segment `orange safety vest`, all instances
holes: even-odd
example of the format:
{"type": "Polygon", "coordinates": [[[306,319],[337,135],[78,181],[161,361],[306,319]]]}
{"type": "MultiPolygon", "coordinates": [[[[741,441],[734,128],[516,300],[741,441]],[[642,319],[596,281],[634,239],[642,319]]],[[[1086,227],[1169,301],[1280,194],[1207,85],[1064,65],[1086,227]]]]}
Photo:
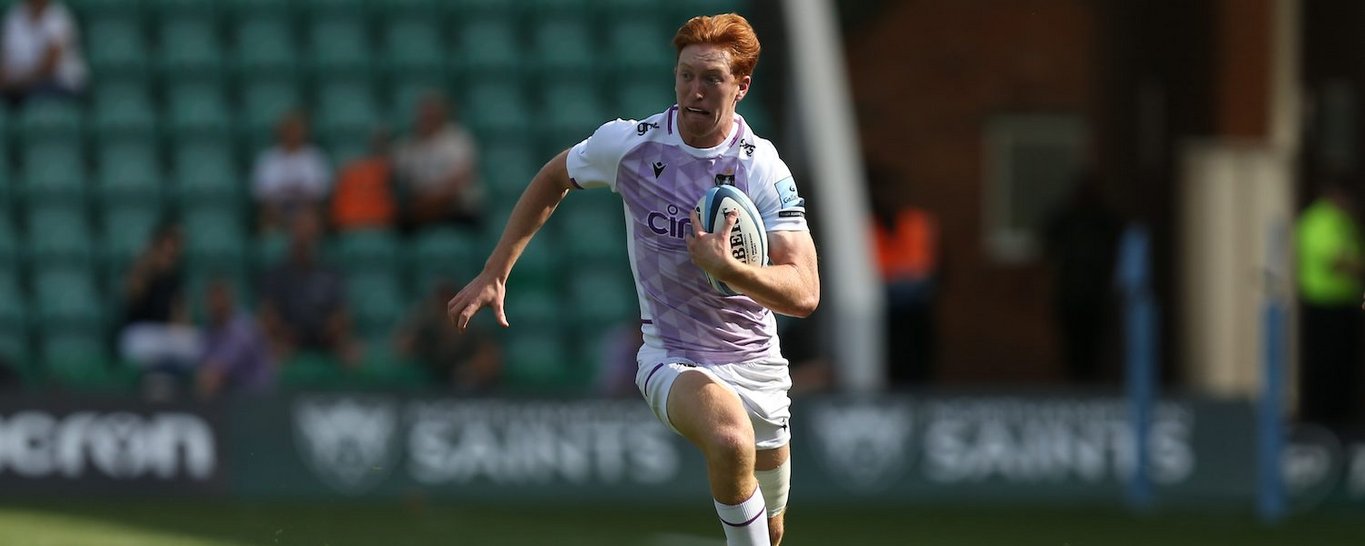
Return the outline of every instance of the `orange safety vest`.
{"type": "Polygon", "coordinates": [[[907,207],[898,212],[893,226],[889,229],[881,222],[874,220],[872,224],[872,239],[875,245],[879,270],[884,281],[897,280],[918,280],[930,277],[937,269],[937,252],[938,230],[937,220],[931,213],[917,208],[907,207]]]}

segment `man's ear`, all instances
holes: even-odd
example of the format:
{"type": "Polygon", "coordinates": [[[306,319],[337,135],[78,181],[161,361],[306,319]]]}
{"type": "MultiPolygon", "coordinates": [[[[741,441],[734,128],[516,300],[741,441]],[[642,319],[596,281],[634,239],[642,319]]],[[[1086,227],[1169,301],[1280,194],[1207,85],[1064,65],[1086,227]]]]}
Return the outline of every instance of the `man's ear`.
{"type": "Polygon", "coordinates": [[[739,89],[735,100],[738,102],[746,96],[751,83],[751,75],[745,75],[740,78],[738,83],[739,89]]]}

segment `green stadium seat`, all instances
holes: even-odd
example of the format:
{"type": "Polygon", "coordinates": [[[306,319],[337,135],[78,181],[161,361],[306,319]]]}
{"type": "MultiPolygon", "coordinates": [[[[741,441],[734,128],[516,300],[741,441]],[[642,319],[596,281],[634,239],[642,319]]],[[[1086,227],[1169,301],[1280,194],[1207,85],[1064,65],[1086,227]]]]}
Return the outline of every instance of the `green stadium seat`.
{"type": "Polygon", "coordinates": [[[443,3],[453,18],[459,22],[485,20],[491,18],[509,18],[521,15],[525,7],[523,2],[511,2],[504,0],[449,0],[443,3]]]}
{"type": "MultiPolygon", "coordinates": [[[[324,16],[347,15],[369,15],[370,2],[366,0],[303,0],[302,5],[305,18],[324,16]]],[[[377,8],[388,9],[387,0],[376,0],[377,8]]]]}
{"type": "Polygon", "coordinates": [[[491,17],[470,20],[461,30],[457,49],[463,56],[459,62],[462,68],[469,73],[483,75],[519,75],[523,67],[523,55],[519,46],[520,41],[517,29],[511,19],[491,17]]]}
{"type": "Polygon", "coordinates": [[[98,192],[102,205],[107,207],[116,204],[137,204],[145,208],[157,208],[162,203],[164,182],[156,147],[150,141],[128,140],[103,144],[99,151],[98,192]]]}
{"type": "Polygon", "coordinates": [[[172,86],[168,92],[169,103],[166,113],[167,129],[172,139],[178,142],[186,138],[231,136],[232,116],[221,87],[215,84],[205,83],[186,83],[172,86]]]}
{"type": "Polygon", "coordinates": [[[177,17],[186,16],[209,17],[219,17],[223,15],[220,10],[222,1],[217,0],[147,0],[150,8],[162,17],[177,17]]]}
{"type": "Polygon", "coordinates": [[[48,379],[59,386],[84,390],[107,390],[118,386],[109,364],[112,359],[99,335],[83,332],[64,332],[46,334],[42,342],[44,366],[44,371],[48,379]]]}
{"type": "MultiPolygon", "coordinates": [[[[504,349],[504,385],[511,391],[525,391],[564,390],[567,374],[572,370],[570,349],[564,334],[553,328],[538,330],[519,328],[507,333],[504,349]]],[[[519,325],[517,318],[509,314],[508,321],[519,325]]]]}
{"type": "Polygon", "coordinates": [[[243,84],[242,97],[242,106],[239,116],[245,144],[248,150],[260,150],[273,143],[275,127],[285,114],[303,105],[298,88],[291,80],[281,78],[252,81],[243,84]]]}
{"type": "Polygon", "coordinates": [[[372,131],[382,120],[371,89],[367,80],[345,80],[322,82],[318,91],[317,110],[315,125],[325,143],[340,140],[352,140],[367,141],[372,131]]]}
{"type": "Polygon", "coordinates": [[[518,199],[539,169],[539,165],[547,158],[539,158],[533,148],[517,141],[507,139],[492,141],[483,147],[480,159],[480,166],[483,173],[482,178],[488,189],[489,197],[494,207],[503,206],[511,206],[518,199]]]}
{"type": "Polygon", "coordinates": [[[336,257],[340,261],[339,265],[349,274],[375,271],[392,272],[397,270],[397,265],[402,263],[402,246],[396,233],[390,230],[376,229],[368,229],[343,232],[336,237],[336,257]]]}
{"type": "Polygon", "coordinates": [[[619,87],[619,93],[613,104],[618,106],[623,115],[635,119],[643,119],[663,111],[676,103],[676,94],[667,79],[649,79],[648,81],[630,82],[619,87]]]}
{"type": "MultiPolygon", "coordinates": [[[[508,282],[524,289],[528,287],[534,290],[554,290],[561,285],[561,280],[566,274],[562,267],[561,252],[561,244],[556,236],[559,230],[542,230],[532,239],[515,265],[508,282]]],[[[498,222],[491,225],[504,225],[506,222],[498,222]]],[[[563,225],[562,220],[558,220],[555,225],[563,225]]]]}
{"type": "Polygon", "coordinates": [[[385,67],[391,76],[414,74],[429,75],[440,75],[444,72],[447,49],[443,43],[439,21],[418,16],[389,20],[384,28],[385,67]]]}
{"type": "Polygon", "coordinates": [[[82,113],[79,106],[71,101],[56,99],[29,101],[24,105],[18,121],[19,140],[27,144],[40,140],[78,141],[82,137],[83,125],[82,113]]]}
{"type": "Polygon", "coordinates": [[[121,279],[132,263],[147,245],[154,231],[162,219],[162,212],[156,208],[133,205],[121,205],[105,209],[102,217],[102,228],[99,239],[104,271],[109,279],[121,279]]]}
{"type": "Polygon", "coordinates": [[[570,280],[570,302],[569,307],[573,310],[574,322],[577,326],[585,326],[592,331],[602,332],[614,325],[638,317],[639,307],[634,286],[629,278],[613,269],[597,267],[577,272],[570,280]]]}
{"type": "Polygon", "coordinates": [[[34,294],[33,307],[35,324],[43,332],[100,332],[103,326],[102,300],[97,294],[90,270],[57,266],[58,267],[36,269],[33,276],[34,294]]]}
{"type": "Polygon", "coordinates": [[[261,16],[270,16],[287,17],[295,15],[297,3],[278,0],[227,0],[225,8],[236,15],[240,19],[261,16]]]}
{"type": "Polygon", "coordinates": [[[625,246],[624,213],[620,197],[604,189],[575,193],[561,205],[556,215],[563,217],[565,225],[572,226],[574,237],[569,237],[563,246],[564,253],[578,263],[582,262],[625,266],[627,253],[625,246]]]}
{"type": "Polygon", "coordinates": [[[534,30],[535,48],[533,55],[543,83],[568,76],[591,81],[594,77],[595,59],[598,54],[587,23],[581,19],[560,17],[539,22],[534,30]]]}
{"type": "Polygon", "coordinates": [[[140,80],[149,75],[147,59],[149,50],[140,20],[133,16],[122,15],[90,19],[86,34],[87,48],[90,67],[94,75],[94,79],[102,85],[119,80],[140,80]]]}
{"type": "Polygon", "coordinates": [[[556,152],[572,145],[591,135],[601,124],[608,120],[608,114],[601,102],[599,91],[588,82],[570,82],[542,87],[541,112],[540,118],[544,124],[542,134],[550,148],[556,152]]]}
{"type": "Polygon", "coordinates": [[[624,22],[610,26],[608,48],[612,53],[612,64],[618,71],[618,81],[628,81],[655,77],[667,79],[675,62],[675,54],[670,44],[672,36],[660,25],[642,21],[624,22]]]}
{"type": "Polygon", "coordinates": [[[523,95],[520,87],[514,80],[496,79],[490,78],[473,82],[468,91],[468,99],[465,107],[461,109],[470,126],[483,138],[512,137],[526,138],[532,136],[530,105],[523,95]]]}
{"type": "Polygon", "coordinates": [[[224,61],[223,53],[214,19],[200,16],[181,16],[163,20],[160,25],[159,67],[162,75],[167,81],[184,81],[188,79],[215,81],[220,79],[224,61]]]}
{"type": "Polygon", "coordinates": [[[65,0],[65,4],[70,7],[74,15],[92,18],[121,15],[126,16],[144,16],[147,8],[147,0],[65,0]]]}
{"type": "Polygon", "coordinates": [[[51,266],[91,267],[93,252],[90,227],[85,213],[81,208],[65,205],[49,205],[30,210],[26,235],[27,254],[35,267],[45,268],[51,266]]]}
{"type": "Polygon", "coordinates": [[[240,171],[229,148],[209,143],[191,143],[180,146],[173,151],[172,174],[175,184],[176,200],[182,210],[207,206],[241,210],[250,182],[240,171]]]}
{"type": "Polygon", "coordinates": [[[130,138],[152,139],[158,136],[157,130],[158,116],[155,108],[144,86],[138,81],[101,83],[94,91],[94,105],[90,127],[94,136],[101,141],[120,140],[130,138]]]}
{"type": "Polygon", "coordinates": [[[388,120],[391,127],[401,133],[406,133],[410,131],[413,124],[418,103],[427,93],[436,92],[451,98],[445,81],[439,75],[423,74],[411,74],[396,77],[391,85],[391,99],[388,105],[388,120]]]}
{"type": "Polygon", "coordinates": [[[247,79],[266,77],[285,77],[292,78],[299,66],[299,53],[293,38],[289,21],[283,17],[275,15],[250,16],[236,27],[235,38],[235,65],[240,77],[247,79]]]}
{"type": "Polygon", "coordinates": [[[446,2],[439,0],[383,0],[382,15],[397,17],[414,17],[428,19],[439,22],[442,18],[441,5],[446,2]]]}
{"type": "Polygon", "coordinates": [[[23,189],[25,204],[31,206],[52,203],[66,203],[79,206],[86,202],[86,158],[78,141],[39,141],[25,146],[23,150],[23,189]]]}
{"type": "Polygon", "coordinates": [[[202,272],[209,271],[220,271],[234,273],[246,271],[248,257],[246,229],[240,216],[236,211],[220,207],[199,209],[192,214],[186,215],[183,221],[185,233],[185,248],[188,265],[191,269],[202,272]]]}
{"type": "Polygon", "coordinates": [[[485,249],[480,236],[476,233],[454,228],[434,228],[424,230],[414,235],[407,244],[406,255],[407,268],[414,276],[416,291],[426,293],[438,279],[447,279],[462,283],[474,277],[482,268],[486,258],[485,249]]]}
{"type": "Polygon", "coordinates": [[[530,0],[527,7],[529,11],[542,20],[567,16],[583,16],[590,13],[595,0],[530,0]]]}
{"type": "Polygon", "coordinates": [[[406,311],[407,301],[402,289],[402,284],[397,276],[381,272],[349,273],[346,280],[348,305],[355,324],[356,332],[360,337],[372,343],[379,342],[386,342],[395,327],[401,320],[406,311]]]}
{"type": "Polygon", "coordinates": [[[367,34],[364,20],[359,17],[329,16],[313,22],[309,30],[310,60],[315,76],[352,76],[369,77],[373,62],[370,53],[372,44],[367,34]]]}
{"type": "Polygon", "coordinates": [[[253,253],[253,260],[256,273],[263,273],[272,267],[283,262],[288,251],[288,235],[276,231],[258,235],[255,239],[253,253]]]}
{"type": "Polygon", "coordinates": [[[13,220],[7,213],[0,212],[0,275],[8,275],[18,270],[21,264],[18,238],[13,220]]]}

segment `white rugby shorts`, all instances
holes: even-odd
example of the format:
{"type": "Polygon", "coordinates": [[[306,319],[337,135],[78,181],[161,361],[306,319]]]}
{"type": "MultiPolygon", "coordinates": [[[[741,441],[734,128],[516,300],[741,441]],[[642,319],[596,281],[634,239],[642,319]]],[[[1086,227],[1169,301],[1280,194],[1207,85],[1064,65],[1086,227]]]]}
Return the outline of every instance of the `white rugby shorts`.
{"type": "Polygon", "coordinates": [[[636,383],[645,400],[657,418],[671,430],[678,432],[667,415],[669,391],[679,374],[691,370],[707,374],[712,380],[731,391],[738,397],[749,416],[755,433],[756,450],[774,449],[786,445],[790,439],[788,423],[790,416],[790,400],[788,392],[792,384],[786,360],[710,365],[700,365],[676,358],[669,358],[661,351],[644,347],[639,353],[636,383]]]}

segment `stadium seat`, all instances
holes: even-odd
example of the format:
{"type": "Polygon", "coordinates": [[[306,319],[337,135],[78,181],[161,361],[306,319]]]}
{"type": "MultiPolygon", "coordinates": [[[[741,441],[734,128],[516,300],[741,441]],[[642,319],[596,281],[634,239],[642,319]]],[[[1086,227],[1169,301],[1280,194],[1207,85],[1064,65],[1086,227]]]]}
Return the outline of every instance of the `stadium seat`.
{"type": "Polygon", "coordinates": [[[102,85],[116,81],[127,80],[140,81],[149,75],[147,59],[149,48],[139,19],[134,16],[123,15],[91,19],[85,32],[89,62],[94,79],[102,85]]]}
{"type": "Polygon", "coordinates": [[[16,275],[8,273],[0,273],[0,367],[7,364],[23,378],[31,368],[28,364],[30,353],[28,334],[29,330],[29,316],[26,293],[20,287],[16,275]]]}
{"type": "MultiPolygon", "coordinates": [[[[562,390],[567,373],[572,370],[570,354],[564,335],[556,329],[534,330],[519,328],[508,333],[504,345],[504,385],[511,391],[532,391],[536,392],[562,390]]],[[[515,324],[523,325],[515,315],[509,310],[509,321],[515,324]]]]}
{"type": "Polygon", "coordinates": [[[568,77],[589,81],[595,78],[593,71],[597,54],[587,22],[575,17],[557,17],[552,19],[544,20],[537,24],[533,33],[535,44],[533,57],[540,74],[542,83],[568,77]]]}
{"type": "Polygon", "coordinates": [[[0,275],[11,275],[18,271],[21,264],[21,254],[19,250],[16,226],[8,213],[0,212],[0,275]]]}
{"type": "Polygon", "coordinates": [[[539,169],[539,165],[549,159],[538,157],[533,147],[511,139],[494,140],[483,147],[480,160],[483,181],[488,189],[488,197],[493,207],[508,206],[515,203],[539,169]]]}
{"type": "Polygon", "coordinates": [[[283,78],[293,78],[299,64],[298,49],[294,42],[288,20],[281,16],[270,14],[250,16],[235,27],[235,67],[240,78],[248,79],[268,77],[283,78]]]}
{"type": "Polygon", "coordinates": [[[107,278],[116,281],[108,286],[117,286],[117,279],[121,279],[129,267],[139,254],[145,248],[162,217],[161,211],[155,208],[132,205],[123,205],[105,209],[102,218],[102,227],[99,238],[99,248],[102,254],[103,268],[107,278]]]}
{"type": "Polygon", "coordinates": [[[93,18],[96,17],[115,16],[119,15],[140,17],[146,14],[146,0],[67,0],[63,3],[68,5],[75,15],[93,18]]]}
{"type": "Polygon", "coordinates": [[[321,83],[318,91],[317,112],[315,123],[320,140],[330,143],[342,140],[357,140],[365,142],[374,128],[380,123],[381,117],[368,81],[363,79],[345,79],[321,83]]]}
{"type": "Polygon", "coordinates": [[[580,141],[588,136],[603,123],[608,120],[606,110],[601,103],[600,94],[590,82],[575,81],[564,83],[542,86],[541,104],[541,113],[539,117],[544,123],[543,137],[548,148],[545,153],[555,153],[580,141]]]}
{"type": "Polygon", "coordinates": [[[77,104],[67,100],[48,99],[31,101],[24,105],[18,119],[18,139],[28,145],[39,140],[60,140],[70,142],[80,141],[83,132],[82,112],[77,104]]]}
{"type": "Polygon", "coordinates": [[[223,146],[210,143],[188,143],[173,150],[172,177],[175,183],[176,201],[182,210],[205,207],[229,209],[236,211],[241,211],[251,182],[239,170],[230,150],[223,146]]]}
{"type": "Polygon", "coordinates": [[[519,46],[520,40],[513,20],[506,18],[489,17],[468,21],[461,29],[457,51],[461,52],[463,58],[459,62],[460,68],[472,74],[505,76],[512,75],[520,75],[523,67],[523,57],[519,46]]]}
{"type": "Polygon", "coordinates": [[[151,10],[163,17],[197,16],[202,17],[220,17],[222,14],[220,10],[221,4],[220,0],[143,0],[149,3],[151,10]]]}
{"type": "Polygon", "coordinates": [[[253,261],[255,273],[260,274],[283,262],[288,251],[288,238],[286,234],[275,231],[258,235],[254,238],[253,261]]]}
{"type": "Polygon", "coordinates": [[[109,364],[112,359],[99,335],[85,332],[50,332],[43,336],[42,349],[46,378],[58,386],[83,390],[107,390],[120,387],[111,370],[109,364]]]}
{"type": "Polygon", "coordinates": [[[574,322],[577,326],[586,327],[591,331],[603,332],[613,325],[638,317],[639,308],[634,287],[629,278],[617,272],[614,268],[596,267],[577,272],[569,281],[570,285],[570,303],[568,307],[573,310],[574,322]]]}
{"type": "Polygon", "coordinates": [[[93,90],[94,105],[90,127],[93,136],[100,141],[122,140],[131,138],[152,139],[157,137],[158,116],[156,110],[142,82],[129,81],[127,82],[103,82],[93,90]]]}
{"type": "Polygon", "coordinates": [[[203,83],[188,83],[175,85],[168,90],[169,103],[166,115],[168,135],[175,141],[179,142],[187,138],[203,137],[228,138],[232,136],[232,116],[221,87],[217,84],[203,83]]]}
{"type": "Polygon", "coordinates": [[[292,16],[296,14],[297,2],[288,2],[277,0],[228,0],[225,7],[240,19],[266,15],[273,16],[292,16]]]}
{"type": "Polygon", "coordinates": [[[627,252],[625,247],[624,212],[620,197],[603,188],[584,192],[576,192],[558,208],[557,216],[562,216],[566,226],[572,226],[574,237],[568,237],[563,246],[564,253],[577,263],[583,262],[599,264],[626,265],[627,252]]]}
{"type": "Polygon", "coordinates": [[[617,81],[647,80],[654,77],[667,80],[675,60],[675,55],[670,45],[672,36],[660,25],[645,21],[623,21],[610,27],[608,47],[612,54],[612,64],[618,71],[617,81]]]}
{"type": "Polygon", "coordinates": [[[388,122],[391,128],[401,133],[406,133],[411,130],[414,119],[418,101],[426,94],[432,92],[438,92],[453,100],[445,82],[441,77],[427,74],[409,74],[409,75],[397,77],[391,87],[391,99],[388,105],[388,122]]]}
{"type": "Polygon", "coordinates": [[[93,248],[90,228],[86,215],[82,209],[68,205],[49,205],[30,210],[26,235],[26,246],[28,255],[35,268],[46,268],[52,266],[68,266],[86,268],[92,266],[93,248]]]}
{"type": "Polygon", "coordinates": [[[431,20],[440,23],[443,15],[440,9],[442,4],[451,3],[440,0],[384,0],[382,14],[377,13],[376,15],[385,15],[397,17],[413,17],[431,20]]]}
{"type": "Polygon", "coordinates": [[[103,326],[102,299],[97,296],[90,270],[58,266],[36,269],[33,277],[34,293],[34,319],[41,332],[100,332],[103,326]]]}
{"type": "MultiPolygon", "coordinates": [[[[352,16],[369,15],[370,2],[366,0],[303,0],[302,5],[304,18],[313,18],[321,16],[348,15],[352,16]]],[[[387,9],[388,0],[380,0],[374,3],[380,8],[387,9]]]]}
{"type": "Polygon", "coordinates": [[[676,103],[676,94],[666,78],[661,79],[626,83],[618,88],[618,96],[613,104],[617,105],[624,116],[628,116],[634,119],[643,119],[663,111],[676,103]]]}
{"type": "Polygon", "coordinates": [[[224,58],[214,19],[200,16],[181,16],[162,20],[160,24],[159,68],[164,79],[169,82],[185,81],[191,79],[202,81],[220,81],[224,58]]]}
{"type": "Polygon", "coordinates": [[[183,221],[186,238],[185,250],[188,264],[191,269],[201,272],[216,271],[231,273],[241,273],[247,269],[247,238],[245,228],[239,214],[232,210],[204,208],[186,216],[183,221]]]}
{"type": "Polygon", "coordinates": [[[520,86],[512,80],[490,78],[474,82],[470,86],[465,107],[461,109],[470,126],[482,137],[518,137],[522,139],[528,139],[534,136],[535,130],[530,126],[532,119],[529,104],[523,95],[520,86]]]}
{"type": "Polygon", "coordinates": [[[164,183],[156,147],[150,141],[126,140],[103,144],[98,151],[98,194],[103,207],[118,204],[136,204],[144,208],[159,208],[163,198],[162,190],[164,183]]]}
{"type": "MultiPolygon", "coordinates": [[[[561,244],[556,236],[559,230],[542,230],[528,244],[513,270],[508,282],[523,287],[528,287],[534,290],[557,290],[566,274],[562,269],[561,252],[561,244]]],[[[504,225],[504,221],[492,225],[504,225]]],[[[556,221],[557,226],[563,223],[556,221]]]]}
{"type": "Polygon", "coordinates": [[[25,146],[23,150],[23,200],[28,207],[52,203],[64,203],[79,207],[86,203],[86,159],[78,139],[69,142],[55,141],[39,141],[25,146]]]}
{"type": "Polygon", "coordinates": [[[473,278],[482,268],[486,258],[485,249],[478,234],[453,228],[434,228],[421,231],[413,236],[408,243],[405,253],[409,271],[414,275],[416,291],[424,294],[433,286],[433,282],[438,279],[449,279],[458,282],[463,282],[473,278]]]}
{"type": "Polygon", "coordinates": [[[342,268],[350,274],[354,273],[378,271],[383,272],[395,272],[402,261],[402,251],[399,239],[394,231],[380,229],[368,229],[343,232],[337,236],[336,247],[336,256],[342,268]]]}
{"type": "Polygon", "coordinates": [[[367,34],[364,20],[357,15],[351,16],[334,16],[323,17],[313,22],[309,28],[310,60],[314,75],[318,77],[331,77],[344,76],[369,77],[372,68],[371,41],[367,34]]]}
{"type": "Polygon", "coordinates": [[[275,137],[275,127],[285,113],[304,105],[297,87],[289,78],[273,78],[247,82],[243,84],[241,109],[238,116],[241,121],[242,141],[246,150],[261,150],[272,144],[275,137]]]}
{"type": "Polygon", "coordinates": [[[439,21],[418,16],[389,20],[384,28],[385,67],[391,78],[406,75],[440,76],[444,73],[447,50],[442,40],[439,21]]]}
{"type": "Polygon", "coordinates": [[[387,343],[390,335],[406,311],[406,299],[399,277],[384,272],[373,271],[361,273],[349,273],[346,279],[348,304],[355,321],[356,332],[361,338],[373,343],[387,343]]]}

